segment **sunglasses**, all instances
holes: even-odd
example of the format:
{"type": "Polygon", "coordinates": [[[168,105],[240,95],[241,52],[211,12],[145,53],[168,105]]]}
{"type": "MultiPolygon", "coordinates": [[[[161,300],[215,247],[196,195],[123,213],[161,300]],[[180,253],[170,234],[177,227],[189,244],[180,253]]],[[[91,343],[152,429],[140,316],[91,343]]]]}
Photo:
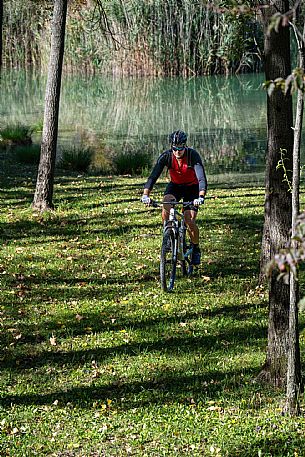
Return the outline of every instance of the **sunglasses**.
{"type": "Polygon", "coordinates": [[[176,146],[172,146],[173,151],[183,151],[185,148],[185,146],[178,147],[176,146]]]}

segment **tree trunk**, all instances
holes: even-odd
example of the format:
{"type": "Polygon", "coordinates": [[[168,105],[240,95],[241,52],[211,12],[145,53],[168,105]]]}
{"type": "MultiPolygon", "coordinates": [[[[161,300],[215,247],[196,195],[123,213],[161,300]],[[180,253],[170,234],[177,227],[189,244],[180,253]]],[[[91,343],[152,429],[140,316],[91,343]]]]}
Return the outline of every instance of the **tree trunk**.
{"type": "MultiPolygon", "coordinates": [[[[285,95],[279,90],[274,90],[267,98],[267,121],[268,133],[265,190],[265,219],[262,243],[262,252],[265,257],[262,264],[273,257],[288,241],[291,227],[292,207],[291,193],[288,184],[284,178],[284,170],[276,167],[282,158],[281,151],[284,155],[285,159],[284,163],[288,179],[291,180],[292,161],[293,139],[293,119],[291,94],[285,95]]],[[[268,341],[266,361],[259,378],[278,386],[285,385],[287,366],[289,299],[289,285],[277,280],[277,272],[273,270],[269,285],[269,310],[268,341]]],[[[290,47],[290,34],[289,27],[279,26],[278,32],[272,30],[269,34],[267,30],[272,15],[278,11],[283,13],[289,10],[289,1],[277,0],[273,2],[274,6],[264,10],[263,15],[265,30],[265,68],[266,80],[273,80],[279,77],[285,78],[291,74],[290,47]]]]}
{"type": "MultiPolygon", "coordinates": [[[[298,301],[299,299],[297,278],[291,273],[290,276],[290,298],[289,321],[288,367],[287,372],[286,405],[283,411],[291,415],[298,415],[300,412],[299,399],[299,395],[301,388],[301,369],[299,340],[298,317],[298,301]]],[[[295,123],[294,134],[293,159],[292,199],[292,243],[291,244],[293,249],[297,248],[297,241],[293,239],[296,234],[296,223],[299,212],[300,172],[300,155],[304,105],[304,95],[301,89],[298,89],[295,123]]],[[[305,36],[305,25],[304,23],[303,34],[303,40],[300,40],[296,33],[298,43],[299,63],[299,67],[304,69],[305,63],[305,48],[304,44],[305,36]]]]}
{"type": "Polygon", "coordinates": [[[40,160],[33,204],[33,208],[42,212],[53,208],[53,196],[54,176],[58,130],[58,120],[62,69],[64,50],[65,28],[67,9],[67,0],[54,0],[54,8],[52,24],[51,49],[45,99],[45,107],[40,160]]]}
{"type": "Polygon", "coordinates": [[[2,68],[2,64],[3,58],[2,59],[3,53],[3,0],[0,0],[0,72],[2,68]]]}

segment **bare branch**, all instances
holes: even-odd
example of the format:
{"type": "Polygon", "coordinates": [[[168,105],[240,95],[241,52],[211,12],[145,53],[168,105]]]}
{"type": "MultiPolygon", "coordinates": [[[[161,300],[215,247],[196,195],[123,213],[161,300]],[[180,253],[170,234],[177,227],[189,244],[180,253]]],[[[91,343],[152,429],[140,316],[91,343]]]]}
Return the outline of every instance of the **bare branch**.
{"type": "Polygon", "coordinates": [[[105,35],[110,36],[111,39],[115,46],[116,51],[120,47],[122,47],[122,45],[115,37],[114,33],[111,28],[109,22],[106,12],[103,5],[102,0],[95,0],[95,7],[98,9],[99,13],[99,17],[97,21],[98,24],[101,29],[105,34],[105,35]]]}

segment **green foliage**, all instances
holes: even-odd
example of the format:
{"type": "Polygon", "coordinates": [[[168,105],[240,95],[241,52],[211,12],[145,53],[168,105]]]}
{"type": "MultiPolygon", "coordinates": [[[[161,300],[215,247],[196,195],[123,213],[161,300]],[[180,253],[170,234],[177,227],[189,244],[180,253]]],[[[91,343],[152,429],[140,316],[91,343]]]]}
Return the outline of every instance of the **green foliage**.
{"type": "Polygon", "coordinates": [[[25,2],[22,0],[4,0],[3,14],[3,60],[5,66],[13,68],[23,68],[29,66],[40,67],[42,57],[44,52],[42,44],[44,39],[41,37],[45,34],[45,30],[50,24],[52,13],[52,3],[47,0],[39,0],[39,8],[36,0],[28,0],[25,2]]]}
{"type": "Polygon", "coordinates": [[[91,165],[94,153],[90,147],[80,147],[82,148],[74,147],[69,148],[64,148],[61,152],[61,156],[58,162],[58,167],[64,169],[83,172],[87,172],[91,165]]]}
{"type": "MultiPolygon", "coordinates": [[[[305,259],[305,213],[303,213],[298,216],[296,223],[295,232],[295,236],[291,238],[289,245],[285,248],[280,250],[280,252],[274,256],[274,259],[270,263],[268,268],[270,273],[275,266],[280,270],[279,278],[283,278],[286,283],[290,282],[289,281],[289,273],[292,272],[297,278],[297,271],[300,265],[304,263],[305,259]],[[295,244],[296,241],[296,247],[293,247],[293,243],[295,244]]],[[[303,297],[303,306],[305,301],[303,297]]]]}
{"type": "Polygon", "coordinates": [[[22,163],[31,164],[39,164],[40,152],[41,147],[37,144],[32,144],[34,145],[24,145],[16,146],[14,149],[14,153],[16,157],[18,162],[22,163]]]}
{"type": "MultiPolygon", "coordinates": [[[[262,43],[262,31],[250,8],[240,4],[228,0],[212,6],[208,3],[189,0],[174,1],[146,0],[112,0],[103,3],[104,12],[107,16],[107,21],[101,15],[101,11],[95,3],[71,4],[67,24],[65,63],[69,68],[122,74],[185,75],[223,73],[260,68],[256,42],[262,43]]],[[[4,60],[7,66],[21,66],[29,64],[47,66],[45,58],[48,54],[50,30],[51,3],[46,1],[38,8],[33,0],[26,4],[21,0],[13,0],[6,3],[4,22],[5,51],[4,60]]]]}
{"type": "Polygon", "coordinates": [[[299,90],[305,93],[305,80],[304,69],[296,67],[292,72],[286,79],[279,77],[274,80],[266,81],[264,82],[263,86],[267,91],[270,97],[275,89],[281,90],[285,95],[289,93],[293,93],[299,90]]]}
{"type": "Polygon", "coordinates": [[[286,157],[287,151],[288,150],[280,148],[280,159],[276,167],[276,170],[283,170],[283,180],[287,185],[288,191],[292,193],[292,170],[288,170],[286,166],[285,161],[289,161],[290,160],[286,157]]]}
{"type": "Polygon", "coordinates": [[[17,124],[15,125],[9,125],[0,129],[0,136],[1,142],[8,144],[30,144],[31,142],[31,136],[33,131],[31,127],[22,125],[21,124],[17,124]]]}
{"type": "Polygon", "coordinates": [[[43,129],[43,119],[41,119],[37,121],[32,125],[32,132],[35,133],[41,133],[43,129]]]}
{"type": "Polygon", "coordinates": [[[103,175],[107,175],[111,174],[115,171],[114,169],[114,165],[111,158],[110,153],[109,151],[105,150],[105,148],[104,147],[100,148],[96,147],[94,150],[94,154],[93,156],[91,168],[98,173],[103,175]]]}
{"type": "Polygon", "coordinates": [[[147,175],[151,167],[152,163],[152,157],[148,153],[131,149],[129,150],[125,148],[122,152],[115,155],[113,161],[116,171],[120,175],[128,174],[133,175],[147,175]]]}

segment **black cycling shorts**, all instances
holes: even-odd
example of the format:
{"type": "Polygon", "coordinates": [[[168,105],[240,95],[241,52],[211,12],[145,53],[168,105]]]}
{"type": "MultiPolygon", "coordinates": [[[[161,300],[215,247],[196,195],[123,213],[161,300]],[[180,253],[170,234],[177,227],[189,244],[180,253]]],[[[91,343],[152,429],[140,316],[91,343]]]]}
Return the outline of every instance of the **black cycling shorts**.
{"type": "MultiPolygon", "coordinates": [[[[183,199],[183,202],[193,201],[193,200],[198,198],[199,196],[199,184],[191,185],[177,184],[170,182],[167,186],[165,190],[164,195],[173,194],[176,200],[177,201],[181,201],[179,200],[183,199]]],[[[196,207],[188,205],[189,206],[184,207],[184,210],[193,210],[197,212],[198,211],[198,207],[196,207]]]]}

